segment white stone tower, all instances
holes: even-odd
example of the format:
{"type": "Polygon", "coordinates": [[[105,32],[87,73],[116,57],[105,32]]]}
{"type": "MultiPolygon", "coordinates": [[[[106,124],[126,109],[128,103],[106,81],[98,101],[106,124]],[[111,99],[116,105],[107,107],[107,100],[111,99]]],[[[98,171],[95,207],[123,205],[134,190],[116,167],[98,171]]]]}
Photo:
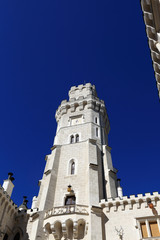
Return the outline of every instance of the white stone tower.
{"type": "Polygon", "coordinates": [[[109,121],[104,102],[97,97],[95,86],[89,83],[76,87],[72,87],[69,92],[69,101],[63,100],[56,113],[57,130],[51,154],[46,156],[46,165],[42,180],[40,180],[40,189],[38,197],[33,198],[32,210],[29,221],[28,228],[29,239],[34,240],[43,239],[55,239],[59,240],[64,239],[73,239],[98,240],[105,239],[105,229],[104,224],[107,221],[99,204],[102,199],[116,198],[117,196],[122,197],[122,192],[118,183],[117,185],[117,170],[113,168],[110,151],[111,149],[108,145],[108,135],[110,128],[109,121]]]}

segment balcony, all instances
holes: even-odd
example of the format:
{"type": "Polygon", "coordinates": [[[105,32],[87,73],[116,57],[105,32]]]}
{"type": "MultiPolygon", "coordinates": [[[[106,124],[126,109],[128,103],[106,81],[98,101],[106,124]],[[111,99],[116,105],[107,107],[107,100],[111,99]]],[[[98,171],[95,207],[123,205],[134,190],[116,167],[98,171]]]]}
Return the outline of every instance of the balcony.
{"type": "Polygon", "coordinates": [[[74,214],[85,215],[89,215],[88,208],[88,206],[82,205],[67,205],[65,206],[55,207],[50,210],[49,210],[45,213],[45,217],[44,218],[46,219],[52,216],[57,216],[61,215],[74,214]]]}

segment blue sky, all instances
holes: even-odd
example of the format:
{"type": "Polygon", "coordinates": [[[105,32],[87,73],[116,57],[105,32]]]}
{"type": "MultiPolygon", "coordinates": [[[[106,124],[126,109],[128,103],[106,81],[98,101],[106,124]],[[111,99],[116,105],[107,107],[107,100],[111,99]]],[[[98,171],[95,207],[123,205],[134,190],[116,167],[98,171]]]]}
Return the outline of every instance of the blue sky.
{"type": "Polygon", "coordinates": [[[52,146],[56,129],[55,113],[61,101],[68,98],[67,94],[71,86],[82,84],[88,82],[95,84],[99,98],[104,100],[110,120],[111,130],[109,136],[109,144],[112,148],[113,165],[118,169],[118,176],[121,180],[122,187],[125,195],[159,191],[159,156],[160,114],[158,93],[154,76],[141,8],[139,1],[133,1],[129,4],[127,0],[122,1],[56,0],[37,1],[33,0],[21,1],[4,1],[0,0],[0,104],[1,108],[0,129],[0,157],[1,161],[0,174],[1,185],[11,170],[15,177],[15,186],[12,198],[19,205],[22,201],[23,195],[27,195],[30,205],[33,196],[38,194],[38,181],[42,176],[45,163],[45,155],[49,154],[52,146]]]}

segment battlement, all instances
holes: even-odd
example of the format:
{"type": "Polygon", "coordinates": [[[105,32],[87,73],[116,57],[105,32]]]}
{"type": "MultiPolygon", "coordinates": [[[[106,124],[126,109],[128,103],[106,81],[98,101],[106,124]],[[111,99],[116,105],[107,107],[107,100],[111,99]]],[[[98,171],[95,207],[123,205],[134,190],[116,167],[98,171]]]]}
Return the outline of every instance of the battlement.
{"type": "Polygon", "coordinates": [[[61,117],[61,116],[67,113],[70,108],[71,113],[72,112],[85,110],[83,109],[87,106],[88,109],[92,109],[99,112],[99,111],[103,113],[103,114],[107,112],[106,111],[105,106],[103,101],[101,101],[97,98],[88,97],[84,98],[85,97],[79,97],[77,100],[72,98],[68,103],[67,100],[64,100],[62,101],[60,106],[59,106],[55,116],[58,122],[61,117]]]}
{"type": "Polygon", "coordinates": [[[55,116],[57,123],[63,115],[68,113],[69,110],[71,113],[84,110],[84,108],[91,109],[92,109],[98,112],[101,112],[102,115],[106,117],[106,121],[109,125],[109,122],[105,106],[104,101],[99,99],[97,96],[96,90],[94,85],[92,85],[89,83],[88,83],[84,85],[80,85],[77,87],[71,87],[71,88],[69,92],[69,101],[65,100],[62,101],[56,112],[56,114],[55,116]]]}
{"type": "Polygon", "coordinates": [[[141,209],[141,208],[143,204],[145,208],[147,208],[149,207],[148,204],[150,201],[153,205],[153,207],[157,206],[157,202],[160,201],[160,194],[157,192],[153,192],[153,194],[149,193],[145,193],[145,195],[141,194],[137,194],[137,197],[136,195],[124,196],[120,199],[119,197],[115,198],[116,199],[111,198],[106,201],[104,200],[105,199],[101,200],[100,205],[101,207],[106,208],[106,212],[110,212],[113,209],[114,212],[120,211],[124,211],[127,207],[130,211],[131,210],[136,206],[137,209],[141,209]]]}
{"type": "Polygon", "coordinates": [[[96,90],[94,85],[91,85],[91,83],[88,83],[84,85],[82,84],[77,86],[77,87],[75,86],[71,87],[70,91],[69,92],[69,97],[70,101],[72,99],[78,99],[80,97],[84,97],[84,98],[88,96],[88,95],[92,95],[96,97],[97,97],[97,95],[96,90]]]}

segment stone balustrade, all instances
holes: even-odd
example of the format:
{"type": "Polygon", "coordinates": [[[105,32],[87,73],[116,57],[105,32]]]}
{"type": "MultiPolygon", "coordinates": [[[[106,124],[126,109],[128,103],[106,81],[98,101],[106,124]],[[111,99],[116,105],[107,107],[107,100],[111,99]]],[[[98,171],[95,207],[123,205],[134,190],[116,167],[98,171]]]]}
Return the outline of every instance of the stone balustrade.
{"type": "Polygon", "coordinates": [[[55,207],[50,210],[48,210],[45,214],[45,219],[50,218],[48,217],[55,216],[69,214],[79,214],[86,215],[90,214],[88,212],[88,206],[82,205],[67,205],[65,206],[55,207]]]}

